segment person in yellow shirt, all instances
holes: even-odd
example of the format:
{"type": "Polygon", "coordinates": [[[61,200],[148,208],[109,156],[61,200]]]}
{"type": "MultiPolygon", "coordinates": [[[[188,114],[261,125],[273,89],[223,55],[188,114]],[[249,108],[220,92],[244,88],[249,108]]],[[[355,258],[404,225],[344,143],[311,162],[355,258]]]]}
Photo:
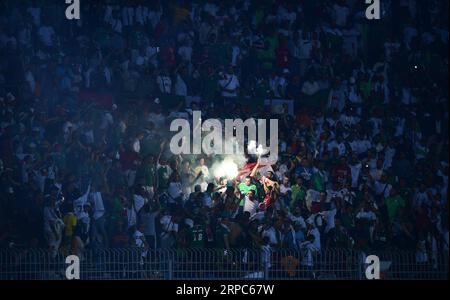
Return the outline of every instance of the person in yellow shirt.
{"type": "Polygon", "coordinates": [[[64,246],[66,249],[70,249],[73,235],[77,224],[77,219],[76,215],[72,212],[69,212],[63,216],[63,221],[65,225],[64,236],[64,246]]]}
{"type": "Polygon", "coordinates": [[[175,6],[174,11],[175,9],[175,24],[181,23],[182,22],[188,18],[190,14],[190,11],[188,5],[184,4],[186,5],[179,5],[175,6]]]}

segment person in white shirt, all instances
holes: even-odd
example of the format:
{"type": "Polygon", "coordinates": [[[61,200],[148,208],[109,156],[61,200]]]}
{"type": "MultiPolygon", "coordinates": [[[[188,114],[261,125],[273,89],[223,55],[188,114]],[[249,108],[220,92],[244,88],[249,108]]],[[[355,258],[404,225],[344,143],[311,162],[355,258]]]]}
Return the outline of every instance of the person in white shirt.
{"type": "Polygon", "coordinates": [[[337,136],[337,139],[335,140],[330,141],[328,145],[328,149],[331,151],[336,148],[338,151],[339,156],[344,156],[346,153],[346,149],[344,141],[342,137],[343,136],[337,136]]]}
{"type": "Polygon", "coordinates": [[[143,26],[147,23],[148,9],[147,7],[140,5],[138,5],[135,9],[136,22],[141,26],[143,26]]]}
{"type": "Polygon", "coordinates": [[[61,214],[57,206],[55,197],[49,195],[46,199],[47,203],[44,209],[43,217],[44,221],[44,234],[47,241],[47,244],[53,256],[56,256],[60,245],[62,240],[62,235],[63,231],[64,223],[61,218],[61,214]]]}
{"type": "Polygon", "coordinates": [[[134,7],[128,6],[122,8],[122,17],[123,25],[126,27],[130,26],[131,28],[134,24],[134,18],[135,14],[134,7]]]}
{"type": "Polygon", "coordinates": [[[270,242],[268,237],[264,237],[263,240],[261,247],[261,264],[270,268],[271,266],[271,262],[272,250],[270,244],[269,245],[270,242]]]}
{"type": "Polygon", "coordinates": [[[142,133],[138,133],[136,137],[133,142],[132,147],[133,151],[137,153],[140,153],[141,147],[141,141],[144,137],[144,134],[142,133]]]}
{"type": "Polygon", "coordinates": [[[41,9],[36,0],[36,3],[30,7],[27,8],[27,13],[30,14],[33,20],[33,22],[34,26],[39,27],[41,23],[41,9]]]}
{"type": "Polygon", "coordinates": [[[163,14],[162,9],[163,8],[159,7],[155,10],[149,10],[147,15],[147,19],[148,19],[153,29],[154,28],[155,28],[158,23],[160,22],[162,14],[163,14]]]}
{"type": "Polygon", "coordinates": [[[139,264],[143,265],[144,263],[144,258],[147,256],[148,252],[149,245],[143,233],[144,229],[145,229],[143,224],[138,225],[140,226],[133,226],[132,233],[133,231],[133,236],[134,246],[141,249],[141,255],[140,259],[139,264]]]}
{"type": "MultiPolygon", "coordinates": [[[[155,110],[154,110],[148,114],[147,121],[152,123],[154,125],[154,129],[155,131],[159,131],[164,125],[166,121],[166,117],[163,115],[161,107],[158,105],[155,110]]],[[[158,102],[160,98],[156,98],[154,102],[158,102]]]]}
{"type": "Polygon", "coordinates": [[[344,53],[345,53],[353,57],[356,57],[358,53],[358,38],[360,34],[360,32],[349,22],[346,28],[342,30],[343,38],[343,45],[344,53]]]}
{"type": "Polygon", "coordinates": [[[315,94],[319,91],[320,88],[317,81],[316,81],[312,78],[310,78],[306,81],[305,81],[302,87],[302,93],[308,96],[311,96],[315,94]]]}
{"type": "Polygon", "coordinates": [[[423,205],[430,206],[431,204],[431,200],[427,191],[426,186],[424,183],[420,183],[419,188],[415,194],[413,198],[413,206],[416,210],[417,209],[423,205]]]}
{"type": "Polygon", "coordinates": [[[381,196],[385,198],[389,197],[390,191],[392,188],[392,187],[387,181],[387,175],[385,174],[383,174],[380,179],[379,181],[375,181],[373,185],[375,193],[377,196],[381,196]]]}
{"type": "Polygon", "coordinates": [[[236,98],[238,94],[238,91],[240,86],[238,78],[234,73],[233,67],[229,67],[228,71],[225,73],[223,78],[219,80],[219,85],[221,89],[221,93],[222,97],[227,98],[236,98]]]}
{"type": "Polygon", "coordinates": [[[158,58],[157,56],[159,52],[159,47],[155,46],[155,42],[152,38],[149,42],[149,46],[145,49],[145,60],[149,62],[151,64],[156,68],[158,65],[158,58]]]}
{"type": "Polygon", "coordinates": [[[349,166],[351,170],[351,186],[352,188],[356,188],[358,187],[358,183],[361,172],[362,167],[362,163],[358,160],[356,154],[353,154],[350,162],[349,166]]]}
{"type": "Polygon", "coordinates": [[[193,50],[191,44],[190,40],[187,38],[186,37],[182,45],[178,49],[178,54],[184,62],[189,64],[191,62],[193,50]]]}
{"type": "Polygon", "coordinates": [[[173,199],[176,199],[184,195],[183,194],[182,180],[179,175],[178,172],[173,172],[170,177],[169,181],[168,192],[169,196],[173,199]]]}
{"type": "Polygon", "coordinates": [[[169,248],[174,245],[175,239],[175,235],[178,231],[178,227],[179,227],[177,219],[173,216],[169,215],[164,215],[160,220],[161,226],[162,224],[161,241],[161,248],[169,248]]]}
{"type": "Polygon", "coordinates": [[[321,250],[316,247],[316,236],[314,235],[309,235],[305,238],[307,240],[300,244],[300,247],[302,255],[302,259],[301,264],[304,268],[306,273],[305,275],[315,278],[315,273],[311,271],[314,265],[314,257],[315,253],[319,252],[321,250]]]}
{"type": "Polygon", "coordinates": [[[157,217],[160,213],[158,200],[157,202],[149,203],[145,204],[140,213],[139,217],[140,223],[142,226],[142,231],[148,244],[151,249],[156,249],[157,245],[156,228],[156,223],[157,217]]]}
{"type": "Polygon", "coordinates": [[[188,95],[188,89],[186,83],[183,78],[178,72],[176,75],[174,90],[175,88],[175,94],[176,96],[185,97],[188,95]]]}
{"type": "Polygon", "coordinates": [[[196,176],[197,180],[195,183],[200,185],[202,191],[205,191],[207,187],[210,176],[209,169],[205,163],[205,159],[204,158],[200,158],[197,165],[194,170],[195,178],[196,176]]]}
{"type": "Polygon", "coordinates": [[[365,138],[365,137],[361,135],[361,136],[354,140],[355,141],[350,142],[350,145],[352,149],[352,151],[356,152],[359,155],[364,153],[370,149],[371,145],[370,141],[365,138]]]}
{"type": "Polygon", "coordinates": [[[92,222],[91,241],[99,243],[99,244],[107,247],[108,243],[108,237],[105,226],[106,219],[105,218],[105,209],[101,192],[99,191],[95,191],[90,194],[90,201],[93,212],[92,218],[92,222]]]}
{"type": "Polygon", "coordinates": [[[295,206],[294,212],[288,214],[289,219],[295,224],[298,225],[301,230],[306,230],[306,224],[304,219],[301,215],[301,209],[298,205],[296,208],[295,206]]]}
{"type": "Polygon", "coordinates": [[[48,47],[52,47],[53,45],[53,41],[55,34],[55,32],[52,26],[51,26],[47,24],[49,23],[45,24],[39,28],[38,33],[40,40],[44,45],[48,47]]]}
{"type": "Polygon", "coordinates": [[[338,78],[332,83],[332,87],[329,92],[327,106],[329,109],[337,111],[337,115],[339,116],[340,112],[344,109],[346,101],[348,96],[347,94],[347,90],[345,82],[341,82],[338,78]]]}
{"type": "Polygon", "coordinates": [[[372,136],[373,136],[377,135],[380,131],[381,126],[383,122],[381,118],[376,117],[372,117],[369,119],[369,123],[371,123],[372,127],[372,136]]]}
{"type": "Polygon", "coordinates": [[[114,11],[111,17],[108,21],[108,22],[110,25],[112,30],[117,33],[120,34],[122,34],[123,30],[123,26],[122,21],[119,16],[119,13],[116,11],[114,11]]]}
{"type": "Polygon", "coordinates": [[[127,205],[126,212],[127,210],[127,229],[129,230],[133,228],[133,226],[135,226],[137,225],[138,217],[138,212],[135,207],[135,203],[134,199],[129,199],[127,205]]]}
{"type": "Polygon", "coordinates": [[[142,248],[147,248],[148,246],[147,242],[144,235],[142,231],[144,230],[143,226],[141,224],[140,228],[135,230],[133,234],[134,244],[135,247],[142,248]]]}
{"type": "Polygon", "coordinates": [[[208,192],[204,193],[203,198],[203,206],[207,207],[208,208],[212,208],[213,202],[212,198],[209,193],[208,190],[208,189],[210,185],[208,185],[207,191],[208,192]]]}
{"type": "Polygon", "coordinates": [[[284,69],[281,75],[277,75],[271,79],[270,79],[269,83],[271,91],[272,91],[275,98],[283,98],[285,97],[285,93],[288,82],[286,78],[286,77],[289,73],[289,69],[284,69]]]}
{"type": "Polygon", "coordinates": [[[334,14],[335,20],[337,26],[342,27],[346,26],[347,22],[347,19],[350,13],[350,11],[348,7],[344,5],[340,5],[346,2],[341,1],[340,3],[336,4],[333,5],[334,14]]]}
{"type": "MultiPolygon", "coordinates": [[[[308,236],[314,236],[314,238],[312,242],[313,246],[319,251],[321,250],[321,236],[320,232],[317,227],[315,223],[321,223],[322,222],[318,220],[321,218],[317,218],[317,219],[312,214],[313,218],[309,218],[307,221],[307,239],[308,241],[308,236]]],[[[320,226],[323,224],[317,224],[320,226]]]]}
{"type": "Polygon", "coordinates": [[[299,59],[305,61],[309,59],[310,59],[310,54],[312,50],[312,42],[307,32],[303,32],[298,42],[299,54],[299,59]]]}
{"type": "Polygon", "coordinates": [[[231,64],[233,67],[237,66],[238,63],[241,57],[241,50],[237,42],[235,42],[235,43],[232,47],[232,53],[231,64]]]}
{"type": "Polygon", "coordinates": [[[271,247],[275,247],[276,248],[282,240],[281,232],[277,229],[276,230],[275,225],[267,228],[263,231],[262,236],[264,238],[268,238],[269,244],[271,247]]]}
{"type": "Polygon", "coordinates": [[[36,82],[33,74],[30,68],[25,74],[25,79],[28,83],[30,88],[30,90],[34,95],[34,93],[36,89],[36,82]]]}
{"type": "Polygon", "coordinates": [[[383,173],[384,173],[384,169],[383,166],[384,160],[378,159],[376,163],[376,167],[370,169],[370,174],[373,180],[378,181],[380,180],[383,173]]]}
{"type": "Polygon", "coordinates": [[[376,215],[368,202],[364,202],[366,203],[363,203],[359,211],[356,216],[356,219],[362,219],[366,221],[368,223],[369,227],[370,240],[373,241],[373,234],[375,227],[375,223],[377,219],[376,215]]]}
{"type": "Polygon", "coordinates": [[[217,16],[216,15],[219,10],[219,7],[215,4],[217,3],[207,1],[204,5],[203,10],[207,13],[213,16],[217,16]]]}
{"type": "Polygon", "coordinates": [[[259,202],[258,204],[258,202],[255,196],[255,191],[253,190],[249,190],[249,191],[245,196],[244,208],[244,212],[248,212],[250,213],[250,217],[252,217],[256,214],[259,202]]]}
{"type": "Polygon", "coordinates": [[[168,73],[167,69],[165,69],[157,76],[156,81],[157,84],[161,93],[164,94],[170,94],[172,90],[172,81],[168,73]]]}
{"type": "Polygon", "coordinates": [[[392,139],[392,141],[390,141],[385,149],[384,153],[385,153],[384,157],[384,161],[383,165],[384,169],[389,169],[392,165],[393,159],[395,155],[396,151],[395,146],[392,139]]]}
{"type": "Polygon", "coordinates": [[[345,113],[341,114],[340,121],[342,124],[343,125],[352,126],[360,122],[360,118],[356,117],[354,113],[355,110],[351,107],[349,107],[346,111],[345,113]]]}

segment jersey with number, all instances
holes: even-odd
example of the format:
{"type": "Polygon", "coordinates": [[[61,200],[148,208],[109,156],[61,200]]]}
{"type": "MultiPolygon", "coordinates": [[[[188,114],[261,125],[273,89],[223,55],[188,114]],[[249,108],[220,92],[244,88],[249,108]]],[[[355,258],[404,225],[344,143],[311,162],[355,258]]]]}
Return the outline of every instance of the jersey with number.
{"type": "Polygon", "coordinates": [[[192,242],[191,246],[194,248],[203,248],[205,243],[205,235],[206,237],[205,230],[205,226],[203,225],[195,225],[192,229],[192,242]]]}

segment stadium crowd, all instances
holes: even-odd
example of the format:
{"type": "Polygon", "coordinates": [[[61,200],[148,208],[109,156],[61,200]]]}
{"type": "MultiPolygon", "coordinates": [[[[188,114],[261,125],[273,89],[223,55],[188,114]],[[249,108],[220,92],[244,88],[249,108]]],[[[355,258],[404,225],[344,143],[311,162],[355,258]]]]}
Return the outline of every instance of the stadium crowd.
{"type": "Polygon", "coordinates": [[[65,20],[65,1],[1,1],[0,8],[0,247],[46,247],[55,253],[60,250],[77,253],[89,248],[136,246],[146,248],[221,248],[306,249],[339,248],[367,250],[405,249],[417,252],[417,261],[428,261],[433,253],[448,250],[448,1],[382,0],[382,20],[367,20],[365,16],[366,2],[353,0],[329,1],[239,0],[131,1],[81,1],[81,20],[65,20]],[[279,161],[261,175],[257,167],[239,181],[216,178],[209,168],[223,156],[172,155],[168,147],[170,122],[175,118],[189,118],[193,110],[200,110],[204,118],[277,118],[279,122],[279,161]]]}

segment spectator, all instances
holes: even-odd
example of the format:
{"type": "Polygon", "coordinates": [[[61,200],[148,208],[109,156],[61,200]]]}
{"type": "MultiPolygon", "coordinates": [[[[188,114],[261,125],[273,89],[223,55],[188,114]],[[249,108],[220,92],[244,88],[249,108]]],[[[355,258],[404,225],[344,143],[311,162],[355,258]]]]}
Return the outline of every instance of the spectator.
{"type": "MultiPolygon", "coordinates": [[[[303,265],[311,272],[314,253],[328,247],[370,250],[397,248],[417,251],[418,262],[430,261],[436,251],[448,251],[448,87],[447,82],[448,2],[434,3],[435,10],[404,9],[407,19],[424,14],[431,22],[405,22],[393,12],[385,14],[377,26],[367,26],[355,1],[342,0],[335,3],[275,3],[269,7],[256,1],[244,1],[240,4],[201,0],[197,5],[175,0],[160,5],[141,2],[83,3],[83,9],[98,13],[79,25],[71,25],[54,16],[58,4],[17,3],[2,5],[0,39],[0,229],[7,237],[26,244],[37,240],[55,255],[62,246],[81,256],[84,249],[103,247],[147,246],[154,248],[213,247],[221,248],[252,247],[262,251],[265,261],[272,263],[270,253],[280,249],[298,249],[305,254],[303,265]],[[225,156],[174,155],[168,151],[169,125],[174,118],[189,118],[193,110],[202,110],[202,119],[248,118],[275,119],[279,120],[280,160],[269,166],[260,166],[237,178],[216,177],[214,165],[225,156]],[[30,24],[10,21],[13,15],[20,19],[30,18],[30,24]],[[395,28],[392,33],[385,33],[379,28],[395,28]]],[[[250,155],[238,161],[240,169],[258,159],[250,155]]]]}

